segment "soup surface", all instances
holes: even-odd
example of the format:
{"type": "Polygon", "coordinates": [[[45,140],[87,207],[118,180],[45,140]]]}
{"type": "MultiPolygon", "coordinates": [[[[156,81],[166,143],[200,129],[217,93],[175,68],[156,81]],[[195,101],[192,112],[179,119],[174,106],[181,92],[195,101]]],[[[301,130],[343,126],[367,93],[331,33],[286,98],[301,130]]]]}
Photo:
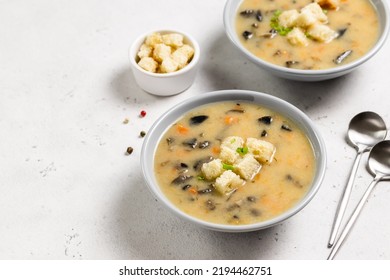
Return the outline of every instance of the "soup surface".
{"type": "Polygon", "coordinates": [[[368,52],[377,41],[379,32],[379,21],[375,8],[369,0],[280,0],[276,1],[268,0],[243,0],[238,10],[236,18],[236,31],[244,47],[256,56],[274,64],[291,68],[311,70],[325,69],[339,66],[354,61],[368,52]],[[313,20],[311,14],[304,8],[313,2],[318,3],[320,11],[319,20],[313,20]],[[289,13],[289,17],[285,16],[289,13]]]}
{"type": "MultiPolygon", "coordinates": [[[[255,104],[243,102],[219,102],[206,105],[195,109],[178,120],[168,129],[161,139],[156,151],[154,161],[155,175],[160,187],[170,201],[180,209],[188,214],[203,220],[215,223],[237,225],[254,223],[270,219],[284,212],[295,205],[306,193],[313,179],[316,167],[315,158],[311,144],[298,125],[276,112],[255,104]],[[229,190],[222,190],[218,184],[218,179],[210,179],[204,171],[207,164],[213,160],[218,161],[222,157],[223,143],[232,136],[246,140],[246,144],[242,144],[236,150],[241,158],[248,156],[252,151],[247,147],[250,139],[266,144],[274,149],[271,159],[254,164],[261,165],[260,171],[254,167],[253,177],[239,178],[239,169],[236,163],[228,162],[221,160],[224,173],[236,176],[240,184],[228,184],[229,190]]],[[[235,139],[228,141],[231,145],[235,139]]]]}

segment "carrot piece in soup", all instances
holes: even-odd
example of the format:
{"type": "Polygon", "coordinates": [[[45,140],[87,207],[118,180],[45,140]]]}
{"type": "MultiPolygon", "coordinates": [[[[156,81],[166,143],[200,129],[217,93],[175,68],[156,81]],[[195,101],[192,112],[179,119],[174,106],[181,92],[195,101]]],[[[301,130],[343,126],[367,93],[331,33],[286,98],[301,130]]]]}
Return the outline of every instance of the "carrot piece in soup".
{"type": "Polygon", "coordinates": [[[224,118],[224,122],[226,125],[230,125],[234,123],[238,123],[238,118],[236,117],[231,116],[227,116],[224,118]]]}
{"type": "Polygon", "coordinates": [[[219,146],[213,146],[212,151],[213,154],[218,155],[219,154],[221,150],[219,146]]]}
{"type": "Polygon", "coordinates": [[[192,187],[191,188],[190,187],[188,191],[192,194],[195,195],[198,193],[196,189],[192,187]]]}
{"type": "Polygon", "coordinates": [[[188,133],[189,129],[186,127],[180,124],[177,126],[177,129],[179,133],[184,135],[188,133]]]}

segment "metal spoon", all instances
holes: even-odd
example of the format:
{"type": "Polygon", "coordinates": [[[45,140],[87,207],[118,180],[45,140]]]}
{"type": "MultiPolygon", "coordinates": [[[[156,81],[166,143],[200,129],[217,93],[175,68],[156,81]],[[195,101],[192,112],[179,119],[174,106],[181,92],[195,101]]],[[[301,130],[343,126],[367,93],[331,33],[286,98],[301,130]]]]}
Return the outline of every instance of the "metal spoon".
{"type": "Polygon", "coordinates": [[[361,199],[359,203],[352,214],[339,238],[335,244],[328,258],[328,259],[333,259],[336,254],[343,243],[362,210],[365,204],[368,199],[370,194],[376,185],[380,180],[390,180],[390,140],[386,140],[379,143],[373,147],[370,153],[368,161],[368,165],[369,171],[373,174],[374,178],[361,199]]]}
{"type": "Polygon", "coordinates": [[[357,153],[348,182],[345,188],[338,206],[330,237],[327,247],[331,248],[335,241],[337,233],[340,227],[341,222],[345,212],[352,189],[362,154],[367,151],[377,143],[385,139],[387,132],[385,123],[381,117],[376,113],[367,111],[357,114],[350,122],[348,132],[348,137],[350,141],[356,149],[357,153]]]}

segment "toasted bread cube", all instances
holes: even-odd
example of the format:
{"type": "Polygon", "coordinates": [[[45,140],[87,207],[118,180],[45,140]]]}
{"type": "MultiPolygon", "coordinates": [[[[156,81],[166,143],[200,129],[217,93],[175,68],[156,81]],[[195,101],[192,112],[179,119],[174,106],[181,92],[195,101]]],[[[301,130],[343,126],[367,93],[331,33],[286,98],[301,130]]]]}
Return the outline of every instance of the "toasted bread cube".
{"type": "Polygon", "coordinates": [[[313,15],[316,19],[318,21],[322,23],[326,23],[328,20],[327,16],[323,11],[321,7],[316,3],[312,3],[307,5],[301,9],[301,14],[305,13],[303,14],[309,13],[313,15]]]}
{"type": "Polygon", "coordinates": [[[215,189],[221,194],[228,194],[235,189],[238,188],[244,184],[245,184],[245,181],[241,179],[240,178],[239,176],[230,170],[223,172],[222,175],[217,178],[214,185],[215,189]]]}
{"type": "Polygon", "coordinates": [[[158,63],[151,57],[143,57],[138,63],[139,66],[145,70],[150,72],[155,73],[157,71],[158,63]]]}
{"type": "Polygon", "coordinates": [[[145,44],[142,44],[140,48],[140,49],[137,54],[140,59],[144,57],[150,57],[152,53],[152,47],[149,46],[145,44]]]}
{"type": "Polygon", "coordinates": [[[160,72],[163,73],[169,73],[177,71],[179,67],[179,64],[174,60],[170,57],[165,57],[160,66],[160,72]]]}
{"type": "Polygon", "coordinates": [[[156,44],[154,47],[153,53],[153,57],[157,62],[161,63],[165,58],[170,57],[171,53],[171,47],[164,44],[156,44]]]}
{"type": "Polygon", "coordinates": [[[187,55],[183,52],[177,50],[172,53],[172,59],[176,61],[178,64],[180,69],[187,65],[188,63],[188,59],[187,55]]]}
{"type": "Polygon", "coordinates": [[[234,165],[236,173],[237,173],[241,176],[240,177],[246,180],[252,180],[254,177],[260,170],[262,166],[254,157],[252,154],[246,154],[242,159],[238,160],[237,164],[234,165]]]}
{"type": "Polygon", "coordinates": [[[237,148],[243,147],[244,143],[244,141],[241,137],[235,136],[229,136],[224,139],[221,144],[221,148],[224,147],[230,148],[231,149],[235,151],[237,150],[237,148]]]}
{"type": "Polygon", "coordinates": [[[145,44],[150,46],[153,47],[157,44],[159,44],[163,43],[162,37],[160,33],[153,33],[149,35],[148,35],[145,41],[145,44]]]}
{"type": "Polygon", "coordinates": [[[246,146],[248,147],[248,151],[253,155],[256,160],[263,164],[268,164],[272,162],[275,152],[275,148],[273,144],[259,139],[253,138],[248,138],[246,142],[246,146]]]}
{"type": "Polygon", "coordinates": [[[292,31],[288,33],[286,37],[287,37],[288,41],[293,45],[303,46],[307,46],[309,43],[309,41],[304,33],[300,28],[296,27],[294,27],[292,31]]]}
{"type": "Polygon", "coordinates": [[[172,47],[177,48],[183,46],[183,35],[176,33],[170,33],[172,34],[168,34],[162,35],[162,37],[163,43],[172,47]]]}
{"type": "Polygon", "coordinates": [[[324,9],[336,10],[338,9],[340,4],[340,0],[316,0],[317,3],[324,9]]]}
{"type": "Polygon", "coordinates": [[[311,25],[317,22],[317,20],[316,16],[309,11],[305,11],[300,13],[296,20],[296,25],[299,27],[306,28],[311,25]]]}
{"type": "Polygon", "coordinates": [[[229,148],[230,147],[225,146],[221,146],[221,148],[220,155],[219,155],[221,160],[226,163],[231,164],[235,163],[235,162],[239,157],[240,155],[236,152],[237,151],[229,148]]]}
{"type": "Polygon", "coordinates": [[[297,18],[298,18],[299,14],[300,13],[296,10],[288,10],[281,13],[278,18],[279,22],[280,25],[284,27],[291,27],[295,26],[297,18]]]}
{"type": "Polygon", "coordinates": [[[181,52],[185,55],[186,55],[188,61],[192,58],[194,54],[194,50],[190,45],[184,44],[183,46],[178,48],[176,51],[181,52]]]}
{"type": "Polygon", "coordinates": [[[338,36],[337,32],[333,30],[327,26],[322,24],[315,24],[309,28],[307,32],[312,38],[318,41],[328,43],[330,42],[338,36]]]}
{"type": "Polygon", "coordinates": [[[212,180],[216,178],[221,175],[224,171],[222,161],[219,159],[215,159],[211,161],[202,165],[201,170],[203,174],[207,180],[212,180]]]}

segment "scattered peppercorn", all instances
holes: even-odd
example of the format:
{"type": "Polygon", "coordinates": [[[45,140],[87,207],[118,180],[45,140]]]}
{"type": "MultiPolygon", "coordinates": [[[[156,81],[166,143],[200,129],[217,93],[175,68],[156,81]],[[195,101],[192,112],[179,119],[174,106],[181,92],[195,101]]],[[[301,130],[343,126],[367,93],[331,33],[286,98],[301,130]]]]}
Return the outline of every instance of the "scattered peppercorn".
{"type": "Polygon", "coordinates": [[[129,122],[129,121],[126,117],[123,121],[123,124],[128,124],[129,122]]]}
{"type": "Polygon", "coordinates": [[[132,147],[128,147],[126,151],[128,155],[129,153],[129,155],[132,154],[133,150],[133,148],[132,147]]]}
{"type": "Polygon", "coordinates": [[[140,133],[140,137],[144,137],[146,134],[146,132],[145,131],[141,131],[140,133]]]}
{"type": "Polygon", "coordinates": [[[143,109],[140,113],[141,118],[142,117],[145,117],[146,115],[146,111],[144,110],[143,109]]]}

